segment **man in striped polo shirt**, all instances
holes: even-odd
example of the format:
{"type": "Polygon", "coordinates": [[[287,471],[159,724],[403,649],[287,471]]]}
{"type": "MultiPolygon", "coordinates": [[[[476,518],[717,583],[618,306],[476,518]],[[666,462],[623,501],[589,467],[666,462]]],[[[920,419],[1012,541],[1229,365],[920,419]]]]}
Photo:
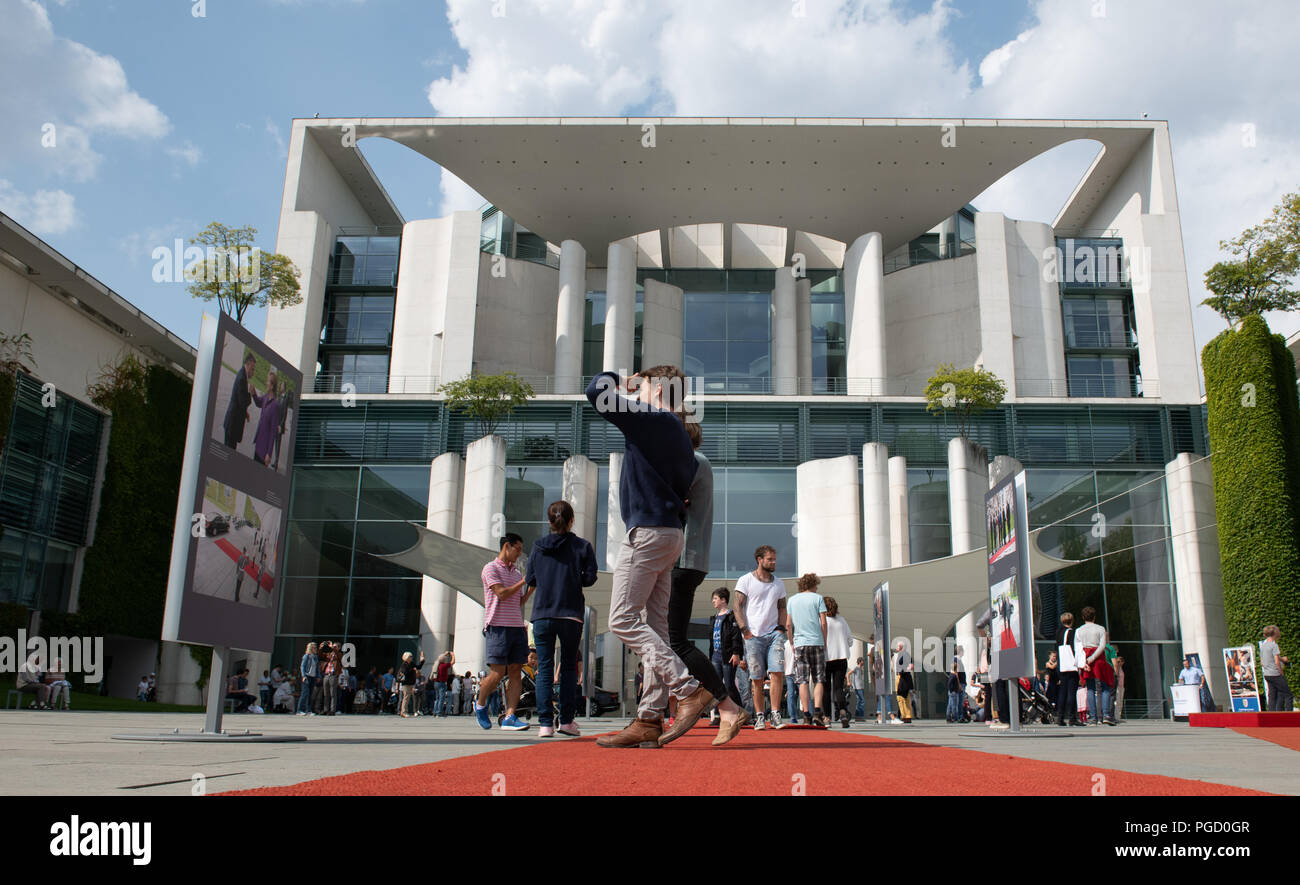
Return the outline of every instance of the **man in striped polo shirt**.
{"type": "Polygon", "coordinates": [[[523,618],[523,607],[533,591],[525,586],[525,578],[514,565],[523,551],[523,538],[516,533],[507,533],[501,539],[499,556],[484,566],[481,576],[484,589],[486,651],[485,660],[491,670],[481,682],[474,709],[476,718],[481,727],[491,730],[491,722],[486,707],[486,701],[497,688],[502,678],[508,675],[506,711],[500,726],[503,730],[524,731],[529,724],[516,718],[515,709],[521,695],[521,671],[529,652],[527,634],[523,618]]]}

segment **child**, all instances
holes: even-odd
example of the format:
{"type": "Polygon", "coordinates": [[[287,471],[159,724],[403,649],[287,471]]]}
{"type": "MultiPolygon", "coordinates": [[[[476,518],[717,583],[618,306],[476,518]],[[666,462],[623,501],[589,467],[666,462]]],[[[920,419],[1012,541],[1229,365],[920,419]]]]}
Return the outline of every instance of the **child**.
{"type": "Polygon", "coordinates": [[[55,660],[54,669],[46,675],[46,680],[49,687],[49,695],[47,699],[47,704],[50,709],[57,709],[60,696],[62,696],[65,709],[71,710],[70,701],[70,683],[66,678],[66,674],[60,670],[61,661],[55,660]]]}

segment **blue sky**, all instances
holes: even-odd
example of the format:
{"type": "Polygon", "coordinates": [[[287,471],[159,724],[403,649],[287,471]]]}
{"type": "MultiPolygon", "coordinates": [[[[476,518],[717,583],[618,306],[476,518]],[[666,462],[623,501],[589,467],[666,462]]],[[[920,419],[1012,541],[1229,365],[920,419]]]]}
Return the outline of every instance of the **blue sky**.
{"type": "MultiPolygon", "coordinates": [[[[1216,0],[1137,4],[1115,0],[804,1],[758,0],[572,0],[205,0],[202,18],[193,17],[194,0],[0,0],[0,118],[14,123],[0,134],[0,208],[183,338],[195,341],[204,305],[189,298],[182,284],[154,283],[152,249],[192,236],[211,220],[259,228],[259,245],[274,250],[290,120],[297,116],[348,116],[689,114],[878,116],[1152,117],[1170,120],[1193,304],[1204,297],[1199,277],[1217,257],[1216,242],[1259,220],[1300,178],[1296,77],[1287,61],[1299,31],[1289,3],[1260,1],[1241,13],[1216,0]],[[61,137],[52,149],[39,144],[46,123],[61,137]],[[1242,147],[1242,125],[1255,126],[1256,144],[1242,147]]],[[[463,207],[474,196],[403,147],[373,139],[360,146],[408,220],[463,207]]],[[[1077,145],[1036,161],[984,194],[980,206],[1049,222],[1091,156],[1077,145]]],[[[1222,324],[1200,307],[1194,315],[1202,344],[1222,324]]],[[[265,316],[253,313],[245,323],[260,334],[265,316]]]]}

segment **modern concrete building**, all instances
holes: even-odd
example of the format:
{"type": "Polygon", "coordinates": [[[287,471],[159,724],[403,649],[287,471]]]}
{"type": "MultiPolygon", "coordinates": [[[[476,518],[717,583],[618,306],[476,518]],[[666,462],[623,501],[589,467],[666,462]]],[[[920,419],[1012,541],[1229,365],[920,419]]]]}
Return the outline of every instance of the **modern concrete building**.
{"type": "MultiPolygon", "coordinates": [[[[277,248],[302,268],[303,304],[270,314],[265,339],[313,379],[315,394],[304,396],[276,659],[290,662],[309,638],[344,638],[357,646],[359,666],[392,664],[400,647],[455,648],[459,670],[481,667],[481,610],[434,580],[371,557],[412,545],[410,520],[489,547],[504,529],[532,539],[545,531],[544,506],[562,495],[573,502],[603,561],[611,565],[621,532],[616,507],[621,440],[580,395],[595,372],[677,362],[696,381],[705,444],[717,477],[711,577],[732,578],[751,568],[756,545],[776,546],[780,574],[857,572],[931,560],[983,546],[983,498],[994,457],[1028,469],[1031,518],[1045,552],[1080,562],[1036,581],[1040,625],[1051,636],[1061,612],[1094,604],[1127,662],[1129,715],[1160,714],[1184,646],[1212,660],[1224,631],[1203,417],[1168,127],[1160,121],[566,118],[562,119],[310,119],[293,124],[277,248]],[[422,154],[474,187],[491,205],[435,219],[405,220],[355,144],[385,137],[422,154]],[[1027,160],[1076,139],[1095,143],[1099,151],[1052,224],[1017,220],[970,201],[1027,160]],[[520,373],[539,395],[483,442],[469,419],[444,409],[437,386],[468,374],[520,373]],[[992,370],[1008,385],[1004,405],[976,418],[966,441],[947,417],[926,412],[923,389],[941,363],[992,370]]],[[[952,611],[944,626],[973,660],[974,612],[952,611]]],[[[616,654],[598,661],[597,681],[612,687],[621,675],[616,654]]],[[[934,678],[921,684],[932,713],[934,678]]]]}
{"type": "MultiPolygon", "coordinates": [[[[193,348],[6,215],[0,214],[0,331],[12,338],[29,335],[34,374],[19,373],[0,465],[0,602],[15,603],[37,611],[75,612],[87,549],[93,544],[112,418],[89,402],[88,387],[98,380],[103,369],[132,354],[143,363],[165,365],[186,376],[193,375],[196,354],[193,348]]],[[[117,695],[132,696],[139,676],[156,668],[158,640],[108,637],[105,654],[113,655],[121,685],[110,686],[117,695]]],[[[198,671],[182,678],[192,683],[198,671]]]]}

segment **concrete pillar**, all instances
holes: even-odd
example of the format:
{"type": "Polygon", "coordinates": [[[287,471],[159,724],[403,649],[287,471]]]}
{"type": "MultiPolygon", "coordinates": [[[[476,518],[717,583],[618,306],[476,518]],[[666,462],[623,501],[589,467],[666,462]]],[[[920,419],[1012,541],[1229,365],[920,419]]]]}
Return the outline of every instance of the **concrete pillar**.
{"type": "Polygon", "coordinates": [[[811,281],[805,277],[796,281],[796,317],[798,364],[798,393],[804,396],[811,395],[813,390],[813,362],[811,304],[811,281]]]}
{"type": "Polygon", "coordinates": [[[1034,273],[1035,279],[1025,281],[1024,287],[1027,303],[1018,307],[1015,344],[1019,351],[1016,355],[1016,368],[1023,373],[1021,360],[1034,367],[1034,374],[1043,376],[1041,382],[1028,384],[1020,392],[1027,395],[1067,396],[1063,322],[1057,264],[1055,234],[1050,225],[1035,222],[1017,221],[1014,225],[1032,262],[1032,266],[1025,271],[1034,273]],[[1037,298],[1029,299],[1035,285],[1037,298]]]}
{"type": "Polygon", "coordinates": [[[621,515],[620,504],[621,471],[624,455],[620,452],[612,452],[609,456],[609,464],[607,502],[607,538],[606,569],[612,572],[617,561],[619,550],[625,539],[626,528],[621,515]]]}
{"type": "Polygon", "coordinates": [[[562,474],[562,498],[571,504],[574,510],[575,517],[572,531],[579,536],[592,542],[594,548],[597,519],[598,489],[599,469],[595,462],[582,454],[570,456],[564,463],[562,474]]]}
{"type": "Polygon", "coordinates": [[[644,285],[643,300],[642,350],[641,366],[645,368],[660,365],[672,365],[681,368],[683,363],[683,289],[647,278],[644,285]]]}
{"type": "Polygon", "coordinates": [[[783,267],[775,271],[775,287],[772,292],[771,347],[771,391],[778,395],[793,395],[797,392],[796,379],[798,372],[798,342],[796,281],[791,268],[783,267]]]}
{"type": "MultiPolygon", "coordinates": [[[[460,537],[462,489],[464,481],[464,462],[457,453],[447,452],[434,459],[431,468],[426,527],[451,537],[460,537]]],[[[458,593],[452,588],[428,576],[424,576],[422,584],[421,607],[421,648],[428,659],[432,660],[445,651],[451,649],[455,633],[458,593]]]]}
{"type": "Polygon", "coordinates": [[[583,362],[587,254],[581,244],[573,240],[566,240],[561,243],[558,281],[559,285],[555,345],[555,393],[569,395],[581,393],[582,360],[583,362]]]}
{"type": "Polygon", "coordinates": [[[844,261],[845,301],[847,332],[846,372],[849,395],[884,395],[884,381],[887,376],[886,359],[882,236],[873,232],[859,237],[846,252],[844,261]]]}
{"type": "Polygon", "coordinates": [[[989,486],[988,464],[984,448],[960,436],[950,440],[948,448],[948,487],[952,548],[953,555],[986,547],[985,496],[989,486]]]}
{"type": "MultiPolygon", "coordinates": [[[[461,540],[497,551],[504,524],[506,441],[495,433],[469,443],[466,449],[462,511],[461,540]]],[[[467,598],[457,600],[455,646],[458,668],[470,669],[476,672],[484,668],[483,606],[467,598]]]]}
{"type": "Polygon", "coordinates": [[[976,365],[994,373],[1006,384],[1008,401],[1017,396],[1015,356],[1019,349],[1015,343],[1012,310],[1012,274],[1008,262],[1008,234],[1014,237],[1015,227],[1001,213],[981,212],[976,214],[976,266],[979,303],[979,330],[981,349],[976,365]]]}
{"type": "Polygon", "coordinates": [[[862,495],[864,526],[864,542],[865,570],[869,572],[889,568],[891,564],[891,540],[889,470],[888,446],[883,443],[874,442],[864,444],[862,460],[862,495]]]}
{"type": "Polygon", "coordinates": [[[1198,460],[1198,456],[1183,453],[1166,465],[1166,485],[1172,541],[1176,600],[1184,652],[1199,652],[1213,694],[1221,709],[1227,708],[1228,698],[1222,675],[1221,649],[1229,646],[1224,605],[1220,555],[1214,503],[1212,470],[1209,460],[1198,460]]]}
{"type": "Polygon", "coordinates": [[[798,560],[796,566],[797,573],[815,572],[821,575],[849,574],[861,570],[861,523],[858,498],[860,481],[856,456],[848,455],[840,457],[807,461],[797,466],[798,560]]]}
{"type": "Polygon", "coordinates": [[[955,240],[955,230],[954,217],[950,216],[938,225],[939,243],[939,258],[945,258],[956,257],[958,249],[955,242],[949,242],[955,240]]]}
{"type": "Polygon", "coordinates": [[[607,258],[606,289],[606,312],[604,333],[603,370],[630,374],[634,365],[634,357],[636,253],[623,242],[609,243],[607,258]]]}
{"type": "Polygon", "coordinates": [[[888,460],[889,525],[890,531],[890,566],[895,567],[911,564],[910,543],[910,519],[908,495],[907,460],[902,456],[896,456],[888,460]]]}
{"type": "MultiPolygon", "coordinates": [[[[957,620],[955,632],[956,645],[960,650],[959,655],[962,660],[963,669],[967,675],[968,682],[972,681],[972,676],[977,670],[979,662],[979,636],[975,626],[978,616],[976,612],[968,612],[957,620]]],[[[980,615],[987,606],[980,607],[980,615]]]]}

